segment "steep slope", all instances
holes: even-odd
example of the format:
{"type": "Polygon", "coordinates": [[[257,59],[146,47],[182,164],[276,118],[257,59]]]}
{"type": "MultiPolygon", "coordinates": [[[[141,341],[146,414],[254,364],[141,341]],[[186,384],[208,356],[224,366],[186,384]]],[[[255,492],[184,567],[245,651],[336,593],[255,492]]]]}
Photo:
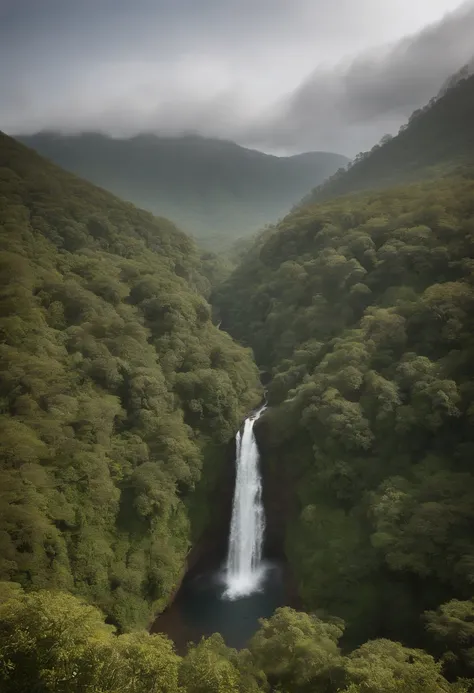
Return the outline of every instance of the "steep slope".
{"type": "Polygon", "coordinates": [[[258,364],[268,372],[268,410],[257,423],[256,431],[263,453],[264,487],[271,485],[273,500],[268,509],[270,532],[274,524],[283,528],[287,554],[296,573],[303,601],[309,610],[321,609],[346,620],[351,642],[383,636],[423,646],[421,612],[451,598],[470,599],[474,577],[474,540],[470,529],[474,520],[473,428],[474,366],[474,179],[468,174],[384,191],[344,197],[296,211],[274,230],[268,229],[214,298],[225,328],[245,344],[253,346],[258,364]]]}
{"type": "Polygon", "coordinates": [[[452,77],[451,87],[447,84],[445,89],[423,109],[415,112],[407,125],[402,128],[397,136],[375,147],[369,152],[359,154],[347,170],[341,170],[328,181],[315,189],[302,201],[301,206],[356,191],[386,187],[395,184],[433,177],[451,170],[460,165],[474,164],[474,75],[463,79],[461,74],[452,77]]]}
{"type": "Polygon", "coordinates": [[[287,213],[309,188],[323,181],[347,162],[347,158],[336,154],[317,152],[286,158],[281,158],[246,149],[230,142],[192,136],[169,138],[146,135],[121,140],[94,133],[71,136],[62,136],[49,133],[17,138],[61,166],[154,213],[169,217],[187,232],[192,234],[208,247],[228,245],[239,236],[254,232],[265,224],[277,220],[287,213]]]}
{"type": "Polygon", "coordinates": [[[112,621],[126,628],[147,622],[154,610],[164,608],[182,568],[193,535],[197,535],[206,521],[207,501],[196,507],[194,491],[198,488],[203,460],[212,467],[224,460],[223,447],[233,436],[245,412],[260,399],[257,372],[249,354],[211,324],[209,307],[198,289],[208,290],[193,242],[166,220],[155,218],[54,166],[12,139],[0,134],[0,333],[0,457],[0,579],[17,581],[27,588],[60,588],[74,592],[101,606],[112,621]]]}

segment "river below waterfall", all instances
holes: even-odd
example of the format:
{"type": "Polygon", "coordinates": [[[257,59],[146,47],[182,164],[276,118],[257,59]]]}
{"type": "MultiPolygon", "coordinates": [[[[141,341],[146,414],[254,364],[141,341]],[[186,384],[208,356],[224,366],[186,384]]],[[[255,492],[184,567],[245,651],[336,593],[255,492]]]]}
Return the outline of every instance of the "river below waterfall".
{"type": "Polygon", "coordinates": [[[224,582],[224,575],[222,571],[197,573],[186,577],[173,604],[156,620],[153,631],[165,633],[174,640],[178,651],[184,652],[188,642],[198,642],[202,636],[208,636],[216,632],[220,633],[228,646],[240,649],[246,645],[259,626],[258,622],[260,618],[269,618],[274,612],[276,608],[287,603],[287,591],[285,582],[285,566],[276,562],[264,562],[264,571],[259,591],[231,601],[225,597],[226,586],[224,582]]]}

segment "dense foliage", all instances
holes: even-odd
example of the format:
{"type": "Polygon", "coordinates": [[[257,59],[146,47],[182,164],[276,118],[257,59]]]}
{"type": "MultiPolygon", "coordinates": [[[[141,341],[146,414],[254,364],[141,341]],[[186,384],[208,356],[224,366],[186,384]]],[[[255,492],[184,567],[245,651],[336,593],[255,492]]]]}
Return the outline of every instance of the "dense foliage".
{"type": "MultiPolygon", "coordinates": [[[[215,297],[225,329],[254,349],[258,364],[272,376],[268,386],[269,411],[258,422],[257,431],[267,472],[292,483],[295,497],[286,532],[286,551],[297,577],[301,596],[308,609],[322,609],[347,621],[346,641],[358,643],[370,637],[395,637],[412,644],[425,644],[419,614],[451,599],[470,599],[474,582],[474,475],[471,467],[474,450],[473,404],[474,394],[474,182],[468,175],[362,196],[340,199],[300,210],[274,230],[268,230],[215,297]]],[[[460,659],[466,663],[472,655],[458,652],[460,659]]]]}
{"type": "Polygon", "coordinates": [[[45,132],[18,138],[23,142],[64,168],[91,181],[151,212],[168,217],[210,249],[229,247],[237,237],[255,232],[265,224],[280,219],[313,186],[322,182],[347,162],[347,158],[333,153],[315,152],[289,157],[277,157],[241,147],[231,142],[195,136],[185,136],[169,138],[152,135],[141,135],[128,139],[115,139],[96,133],[68,136],[45,132]]]}
{"type": "Polygon", "coordinates": [[[474,75],[464,77],[462,71],[452,83],[424,107],[414,112],[408,122],[395,137],[386,136],[368,152],[362,152],[345,168],[341,168],[326,182],[318,186],[303,201],[303,205],[357,191],[379,188],[411,181],[438,176],[440,172],[455,168],[460,165],[473,164],[474,148],[474,75]]]}
{"type": "Polygon", "coordinates": [[[207,520],[207,502],[202,492],[200,504],[193,501],[203,461],[212,466],[225,459],[221,447],[232,438],[245,412],[260,400],[257,372],[249,353],[212,325],[209,306],[199,292],[209,291],[209,283],[200,272],[199,257],[191,241],[165,220],[155,218],[56,168],[11,139],[0,134],[0,370],[0,579],[16,581],[27,588],[60,588],[82,595],[102,608],[113,622],[124,628],[146,623],[154,610],[164,608],[182,570],[193,532],[197,537],[207,520]]]}
{"type": "Polygon", "coordinates": [[[266,380],[269,408],[256,425],[265,473],[279,480],[291,502],[278,508],[285,531],[285,546],[307,614],[279,608],[240,653],[228,648],[217,634],[193,646],[180,658],[164,636],[122,631],[145,624],[153,610],[163,608],[177,581],[189,547],[208,521],[206,499],[224,445],[233,435],[244,412],[259,400],[257,373],[249,352],[212,325],[206,296],[229,270],[211,252],[199,257],[190,241],[167,221],[154,218],[53,167],[5,136],[0,138],[0,363],[0,444],[0,614],[0,689],[6,693],[116,693],[472,693],[474,676],[474,473],[474,179],[467,168],[433,182],[338,199],[311,207],[311,201],[452,166],[472,157],[472,78],[457,83],[413,117],[408,127],[334,179],[276,227],[267,227],[252,246],[234,250],[240,266],[213,295],[217,319],[254,353],[266,380]]]}
{"type": "Polygon", "coordinates": [[[324,621],[312,615],[296,612],[288,608],[279,608],[271,619],[262,621],[261,627],[249,644],[249,648],[238,652],[225,646],[221,636],[216,634],[191,647],[184,658],[177,656],[167,637],[139,632],[117,636],[97,609],[68,594],[42,591],[25,594],[15,584],[0,585],[0,685],[3,693],[24,693],[34,691],[45,693],[353,693],[466,693],[473,691],[467,679],[451,683],[442,675],[442,664],[423,651],[406,648],[398,643],[382,639],[369,642],[345,656],[338,645],[344,626],[340,621],[324,621]]]}

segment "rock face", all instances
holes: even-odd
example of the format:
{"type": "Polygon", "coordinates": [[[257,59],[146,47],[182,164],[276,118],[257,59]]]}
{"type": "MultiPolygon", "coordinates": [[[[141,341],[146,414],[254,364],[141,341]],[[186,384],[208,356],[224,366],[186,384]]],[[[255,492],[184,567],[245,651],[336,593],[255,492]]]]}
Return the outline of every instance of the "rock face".
{"type": "Polygon", "coordinates": [[[197,642],[200,638],[200,633],[194,630],[184,618],[178,605],[181,590],[185,589],[185,583],[201,573],[208,573],[219,569],[224,562],[227,551],[228,536],[231,518],[233,494],[235,482],[235,443],[233,439],[227,447],[225,458],[218,480],[209,501],[211,511],[209,521],[202,535],[189,552],[179,580],[176,586],[167,608],[154,619],[150,627],[150,633],[164,633],[173,640],[176,650],[179,654],[184,655],[190,642],[197,642]]]}
{"type": "Polygon", "coordinates": [[[199,573],[216,569],[223,563],[226,555],[229,529],[231,518],[233,493],[235,481],[235,441],[230,441],[226,451],[225,462],[222,466],[222,470],[212,496],[209,500],[211,512],[209,521],[202,535],[189,552],[182,570],[181,577],[177,583],[168,607],[154,620],[150,628],[151,632],[167,632],[172,637],[174,636],[162,625],[169,620],[167,615],[171,608],[182,586],[184,580],[190,578],[199,573]]]}
{"type": "Polygon", "coordinates": [[[266,521],[264,555],[270,558],[286,561],[285,550],[285,532],[290,516],[295,510],[295,481],[291,468],[284,462],[285,448],[275,447],[271,444],[271,437],[269,433],[269,425],[264,416],[255,427],[255,434],[260,452],[260,461],[262,478],[263,498],[266,521]]]}

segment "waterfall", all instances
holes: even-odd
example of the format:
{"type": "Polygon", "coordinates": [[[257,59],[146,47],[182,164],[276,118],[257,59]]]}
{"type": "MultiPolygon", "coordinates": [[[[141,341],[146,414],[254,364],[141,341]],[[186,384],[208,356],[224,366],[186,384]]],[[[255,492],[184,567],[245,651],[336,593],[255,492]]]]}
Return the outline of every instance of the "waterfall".
{"type": "Polygon", "coordinates": [[[259,453],[253,429],[255,423],[266,407],[262,407],[245,421],[242,433],[238,432],[236,438],[236,477],[225,579],[226,585],[225,598],[232,599],[247,596],[258,590],[264,571],[261,559],[265,521],[263,504],[261,498],[262,489],[258,464],[259,460],[259,453]]]}

